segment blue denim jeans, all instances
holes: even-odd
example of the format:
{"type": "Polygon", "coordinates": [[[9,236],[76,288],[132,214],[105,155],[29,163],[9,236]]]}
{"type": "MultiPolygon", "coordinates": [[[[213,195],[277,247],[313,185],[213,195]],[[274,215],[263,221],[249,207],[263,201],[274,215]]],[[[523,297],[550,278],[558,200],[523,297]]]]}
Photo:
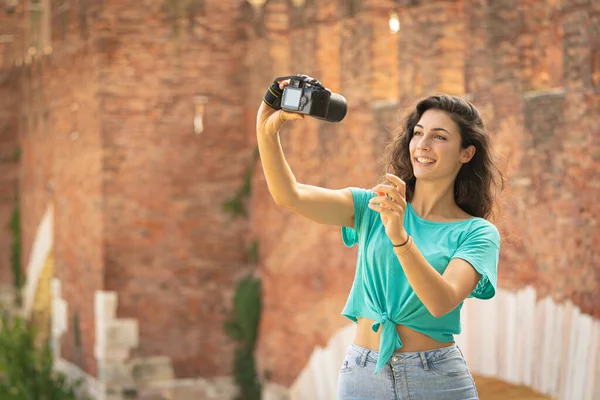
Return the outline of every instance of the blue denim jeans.
{"type": "Polygon", "coordinates": [[[474,400],[478,399],[476,388],[464,358],[458,347],[454,345],[423,352],[395,353],[382,369],[374,374],[375,367],[379,353],[353,344],[349,348],[339,373],[338,382],[338,400],[474,400]]]}

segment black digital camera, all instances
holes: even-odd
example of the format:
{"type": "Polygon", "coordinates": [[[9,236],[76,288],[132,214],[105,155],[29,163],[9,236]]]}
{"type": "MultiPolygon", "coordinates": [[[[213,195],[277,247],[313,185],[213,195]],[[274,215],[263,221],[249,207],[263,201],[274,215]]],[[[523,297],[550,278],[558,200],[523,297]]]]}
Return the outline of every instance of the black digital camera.
{"type": "Polygon", "coordinates": [[[299,113],[311,116],[320,119],[332,122],[339,122],[344,118],[347,112],[347,103],[344,97],[331,91],[323,86],[319,81],[306,75],[297,75],[295,76],[277,77],[265,95],[265,102],[275,109],[281,109],[285,111],[299,113]],[[279,86],[278,82],[286,79],[290,80],[289,84],[282,92],[279,86]]]}

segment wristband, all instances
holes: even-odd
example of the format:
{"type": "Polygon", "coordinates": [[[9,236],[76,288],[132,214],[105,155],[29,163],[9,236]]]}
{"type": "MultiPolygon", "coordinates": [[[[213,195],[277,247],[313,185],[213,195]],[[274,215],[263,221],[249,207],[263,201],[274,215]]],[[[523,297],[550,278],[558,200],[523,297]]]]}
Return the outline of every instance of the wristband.
{"type": "Polygon", "coordinates": [[[410,239],[410,237],[411,236],[407,235],[407,238],[405,242],[401,244],[397,245],[394,245],[392,242],[393,247],[401,247],[407,244],[410,239]]]}
{"type": "Polygon", "coordinates": [[[280,88],[278,82],[274,81],[272,85],[268,89],[265,94],[263,100],[272,108],[276,110],[281,110],[281,96],[283,92],[280,88]]]}

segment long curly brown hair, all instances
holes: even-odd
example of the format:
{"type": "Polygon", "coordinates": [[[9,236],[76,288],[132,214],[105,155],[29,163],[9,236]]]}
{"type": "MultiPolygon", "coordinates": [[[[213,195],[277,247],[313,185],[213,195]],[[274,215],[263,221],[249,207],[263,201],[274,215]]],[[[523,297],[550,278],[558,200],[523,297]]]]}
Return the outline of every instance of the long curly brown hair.
{"type": "MultiPolygon", "coordinates": [[[[441,94],[425,98],[417,102],[408,112],[399,128],[399,133],[387,147],[384,158],[385,172],[394,174],[402,179],[406,184],[406,198],[410,203],[414,193],[416,181],[411,160],[409,145],[414,133],[415,126],[425,112],[430,109],[437,109],[447,112],[460,129],[462,149],[474,144],[476,150],[474,156],[468,163],[463,164],[455,180],[454,187],[455,201],[460,208],[471,215],[487,219],[493,219],[499,205],[496,199],[504,189],[505,180],[494,156],[490,137],[485,128],[479,112],[470,102],[455,96],[441,94]]],[[[379,181],[387,181],[384,174],[379,181]]]]}

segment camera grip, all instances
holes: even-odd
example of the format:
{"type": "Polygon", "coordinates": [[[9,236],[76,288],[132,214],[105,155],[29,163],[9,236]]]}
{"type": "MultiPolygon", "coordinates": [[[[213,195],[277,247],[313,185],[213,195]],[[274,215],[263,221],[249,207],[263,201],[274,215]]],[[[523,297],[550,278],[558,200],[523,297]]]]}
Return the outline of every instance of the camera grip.
{"type": "Polygon", "coordinates": [[[281,96],[283,92],[280,88],[278,82],[274,81],[272,85],[268,89],[265,94],[263,99],[267,105],[276,110],[281,110],[281,96]]]}

